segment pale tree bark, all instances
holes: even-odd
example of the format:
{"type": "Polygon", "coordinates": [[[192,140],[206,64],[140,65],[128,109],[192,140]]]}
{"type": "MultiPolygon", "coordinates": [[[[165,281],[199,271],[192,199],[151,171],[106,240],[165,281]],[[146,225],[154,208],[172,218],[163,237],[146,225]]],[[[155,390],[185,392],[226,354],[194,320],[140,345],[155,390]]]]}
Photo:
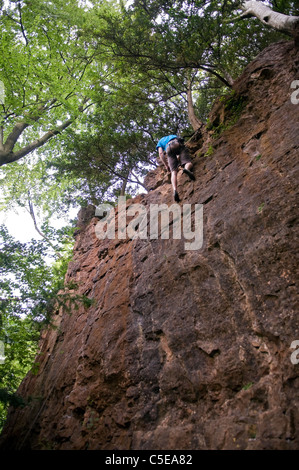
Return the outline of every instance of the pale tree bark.
{"type": "Polygon", "coordinates": [[[202,122],[196,115],[193,102],[192,93],[192,83],[191,79],[188,79],[187,93],[188,113],[189,120],[192,127],[194,131],[201,127],[202,123],[202,122]]]}
{"type": "Polygon", "coordinates": [[[299,17],[297,16],[287,15],[274,11],[269,7],[260,1],[255,1],[243,1],[240,6],[243,12],[239,18],[242,19],[242,18],[255,17],[259,19],[263,24],[273,28],[290,36],[294,37],[298,36],[299,32],[299,17]]]}
{"type": "Polygon", "coordinates": [[[233,78],[227,70],[223,70],[223,74],[225,79],[228,83],[230,87],[232,87],[234,83],[234,79],[233,78]]]}

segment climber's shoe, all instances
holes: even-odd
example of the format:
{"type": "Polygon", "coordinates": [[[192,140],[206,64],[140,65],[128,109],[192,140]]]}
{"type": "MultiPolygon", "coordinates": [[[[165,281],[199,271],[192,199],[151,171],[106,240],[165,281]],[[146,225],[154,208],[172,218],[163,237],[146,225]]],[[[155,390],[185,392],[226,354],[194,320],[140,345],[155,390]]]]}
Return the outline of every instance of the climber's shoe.
{"type": "Polygon", "coordinates": [[[186,169],[183,169],[183,173],[184,173],[188,175],[190,179],[194,181],[195,179],[195,178],[194,174],[190,171],[186,169]]]}
{"type": "Polygon", "coordinates": [[[175,189],[174,194],[174,199],[176,202],[180,202],[180,199],[177,191],[175,189]]]}

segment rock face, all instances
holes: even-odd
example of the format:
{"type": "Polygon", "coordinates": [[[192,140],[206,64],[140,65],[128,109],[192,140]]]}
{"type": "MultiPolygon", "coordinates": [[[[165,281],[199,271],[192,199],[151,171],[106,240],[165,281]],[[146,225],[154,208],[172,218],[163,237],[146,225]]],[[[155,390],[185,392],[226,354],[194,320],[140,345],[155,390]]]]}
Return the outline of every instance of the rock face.
{"type": "MultiPolygon", "coordinates": [[[[234,93],[218,102],[212,110],[207,128],[198,130],[189,143],[194,159],[195,183],[182,173],[178,176],[181,207],[189,202],[194,213],[195,204],[203,204],[203,245],[194,249],[186,249],[185,239],[135,238],[98,240],[95,231],[100,218],[80,216],[81,224],[77,233],[73,260],[69,266],[66,281],[76,281],[79,292],[95,300],[89,308],[80,305],[70,313],[59,311],[54,316],[55,327],[42,332],[38,374],[27,374],[18,392],[29,401],[27,407],[10,410],[1,441],[1,449],[246,449],[299,449],[299,366],[295,349],[290,348],[294,340],[299,340],[298,301],[296,286],[298,241],[297,237],[298,129],[299,105],[291,103],[291,86],[299,61],[298,54],[289,41],[267,47],[245,70],[234,86],[234,93]]],[[[145,179],[149,192],[129,201],[128,207],[138,203],[149,211],[153,204],[173,204],[171,185],[160,166],[145,179]]]]}

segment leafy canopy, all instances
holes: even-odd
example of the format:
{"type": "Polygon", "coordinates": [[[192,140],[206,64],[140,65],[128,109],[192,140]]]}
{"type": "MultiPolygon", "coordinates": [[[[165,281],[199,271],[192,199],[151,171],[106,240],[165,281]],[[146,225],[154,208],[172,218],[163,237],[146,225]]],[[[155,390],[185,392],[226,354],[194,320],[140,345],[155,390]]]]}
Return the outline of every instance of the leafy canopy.
{"type": "Polygon", "coordinates": [[[90,81],[86,79],[88,74],[93,75],[92,63],[93,57],[88,45],[79,34],[79,29],[84,23],[84,10],[72,1],[64,1],[46,2],[42,0],[10,1],[3,6],[0,21],[1,38],[0,47],[0,76],[4,92],[4,99],[0,109],[0,166],[20,159],[43,145],[55,135],[69,126],[87,108],[91,92],[90,81]]]}
{"type": "MultiPolygon", "coordinates": [[[[192,132],[187,116],[187,88],[191,78],[195,109],[200,120],[205,121],[211,104],[216,97],[224,93],[249,61],[268,44],[284,36],[254,20],[233,21],[239,11],[240,1],[179,0],[119,1],[92,0],[87,2],[54,0],[50,3],[43,0],[19,0],[2,3],[0,77],[5,87],[5,103],[1,106],[0,163],[15,162],[4,166],[0,183],[2,191],[2,207],[9,207],[13,202],[24,204],[29,190],[35,205],[50,213],[76,205],[112,197],[124,181],[142,182],[144,171],[153,161],[156,141],[166,132],[179,132],[187,135],[192,132]]],[[[279,0],[268,2],[276,10],[292,14],[295,10],[295,2],[279,0]]]]}

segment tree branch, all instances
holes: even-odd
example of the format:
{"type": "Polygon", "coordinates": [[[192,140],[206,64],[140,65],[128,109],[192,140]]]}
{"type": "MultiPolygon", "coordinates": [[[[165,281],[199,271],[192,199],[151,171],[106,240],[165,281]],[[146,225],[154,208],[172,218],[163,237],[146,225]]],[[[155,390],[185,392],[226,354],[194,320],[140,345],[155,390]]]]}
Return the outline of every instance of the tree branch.
{"type": "Polygon", "coordinates": [[[33,205],[30,198],[30,191],[28,191],[28,200],[29,212],[34,224],[35,229],[42,238],[46,240],[53,249],[58,256],[60,259],[61,257],[61,256],[57,251],[57,249],[41,230],[39,228],[37,224],[33,205]]]}
{"type": "Polygon", "coordinates": [[[232,86],[229,82],[228,80],[227,80],[223,77],[217,72],[211,68],[210,67],[202,66],[197,67],[208,72],[215,76],[223,83],[229,88],[233,87],[232,86]]]}
{"type": "MultiPolygon", "coordinates": [[[[30,126],[30,122],[21,121],[16,123],[12,131],[8,136],[4,145],[4,151],[9,154],[13,149],[20,136],[26,128],[30,126]]],[[[43,113],[51,108],[51,106],[58,100],[54,99],[47,103],[39,106],[36,112],[36,115],[30,114],[26,112],[25,115],[29,120],[36,122],[40,119],[43,113]]]]}
{"type": "Polygon", "coordinates": [[[131,171],[131,173],[136,179],[136,181],[130,180],[128,179],[129,182],[136,183],[141,186],[148,192],[148,189],[146,187],[139,179],[133,171],[131,171]]]}
{"type": "Polygon", "coordinates": [[[13,129],[9,135],[8,136],[4,145],[4,152],[8,154],[11,152],[13,148],[20,136],[23,132],[29,125],[29,123],[21,122],[17,123],[16,123],[13,129]]]}
{"type": "Polygon", "coordinates": [[[22,20],[22,15],[20,3],[18,3],[18,8],[20,21],[19,25],[20,24],[22,34],[25,40],[26,46],[28,46],[28,40],[26,36],[22,20]]]}
{"type": "Polygon", "coordinates": [[[124,176],[117,172],[109,165],[104,161],[101,162],[114,174],[114,175],[118,177],[122,180],[124,181],[125,180],[128,182],[135,184],[137,184],[141,186],[148,191],[144,184],[139,180],[133,172],[131,169],[131,173],[136,179],[135,181],[125,176],[124,176]]]}
{"type": "Polygon", "coordinates": [[[69,119],[55,129],[49,131],[44,134],[41,138],[37,139],[21,149],[15,152],[11,152],[6,161],[3,164],[0,159],[0,166],[6,163],[11,163],[16,161],[27,155],[33,151],[44,145],[46,143],[53,137],[59,134],[73,123],[74,119],[69,119]]]}
{"type": "Polygon", "coordinates": [[[269,7],[259,1],[253,0],[249,1],[243,1],[240,6],[240,9],[244,12],[236,19],[242,19],[254,16],[260,20],[263,24],[286,34],[293,37],[298,34],[299,22],[299,17],[297,16],[287,15],[274,11],[269,7]]]}
{"type": "MultiPolygon", "coordinates": [[[[59,134],[72,124],[76,118],[69,118],[63,123],[59,126],[54,129],[50,130],[44,134],[41,138],[35,140],[26,146],[13,153],[12,150],[20,135],[31,124],[22,122],[16,124],[13,130],[6,140],[4,147],[4,151],[0,151],[0,167],[5,164],[12,163],[18,160],[27,155],[33,151],[44,145],[53,137],[59,134]]],[[[82,104],[79,108],[79,112],[85,112],[93,103],[87,104],[90,99],[85,97],[82,104]]],[[[51,103],[43,106],[43,111],[49,109],[57,101],[52,99],[51,103]]],[[[32,120],[39,121],[40,115],[36,117],[31,117],[32,120]]]]}

